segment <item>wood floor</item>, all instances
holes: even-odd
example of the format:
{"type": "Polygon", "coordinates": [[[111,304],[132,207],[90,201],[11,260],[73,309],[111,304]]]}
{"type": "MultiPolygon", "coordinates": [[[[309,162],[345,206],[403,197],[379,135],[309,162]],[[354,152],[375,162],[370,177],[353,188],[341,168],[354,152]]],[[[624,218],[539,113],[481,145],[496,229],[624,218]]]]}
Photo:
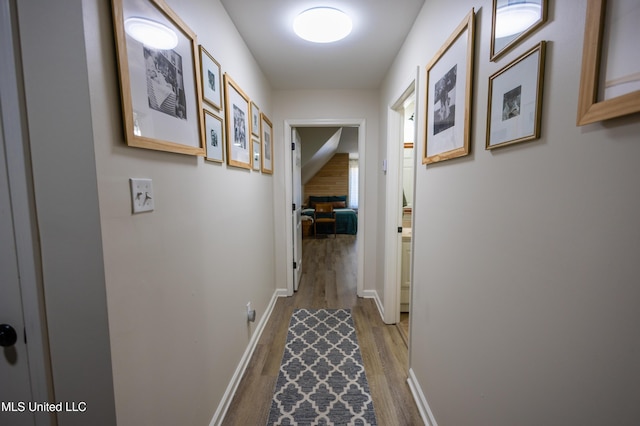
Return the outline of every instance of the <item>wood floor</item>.
{"type": "Polygon", "coordinates": [[[299,290],[291,297],[279,299],[262,335],[224,420],[222,425],[254,426],[266,424],[286,338],[287,328],[294,308],[350,308],[353,314],[356,331],[374,404],[378,424],[382,426],[414,426],[423,424],[407,383],[408,359],[407,347],[397,326],[384,324],[373,300],[357,298],[356,293],[356,236],[338,235],[336,239],[332,237],[321,239],[303,239],[303,274],[299,290]]]}

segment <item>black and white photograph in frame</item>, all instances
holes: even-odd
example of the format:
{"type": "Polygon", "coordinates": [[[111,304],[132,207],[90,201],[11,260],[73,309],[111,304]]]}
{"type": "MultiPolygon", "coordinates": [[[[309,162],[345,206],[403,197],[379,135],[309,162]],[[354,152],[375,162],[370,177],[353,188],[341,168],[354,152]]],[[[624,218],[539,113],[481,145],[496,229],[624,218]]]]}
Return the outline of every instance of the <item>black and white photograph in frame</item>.
{"type": "Polygon", "coordinates": [[[489,92],[486,149],[490,149],[540,138],[541,113],[544,72],[544,62],[546,42],[542,41],[489,78],[489,92]]]}
{"type": "Polygon", "coordinates": [[[437,81],[435,85],[434,114],[434,135],[439,133],[455,125],[455,110],[457,65],[454,65],[441,79],[437,81]]]}
{"type": "Polygon", "coordinates": [[[257,139],[252,139],[253,152],[252,163],[252,169],[255,171],[260,171],[261,169],[261,145],[259,140],[257,139]]]}
{"type": "Polygon", "coordinates": [[[503,95],[503,109],[502,122],[516,117],[520,115],[521,105],[521,97],[522,85],[518,85],[518,86],[511,90],[510,90],[503,95]]]}
{"type": "Polygon", "coordinates": [[[252,100],[251,105],[251,134],[259,138],[260,136],[260,114],[261,116],[260,110],[254,102],[252,100]]]}
{"type": "Polygon", "coordinates": [[[474,8],[467,15],[461,22],[426,66],[427,87],[426,92],[427,105],[425,117],[425,146],[422,163],[429,164],[468,155],[470,142],[470,116],[473,76],[474,38],[474,8]]]}
{"type": "Polygon", "coordinates": [[[200,54],[201,68],[203,95],[203,100],[218,110],[222,110],[222,90],[221,69],[220,65],[206,49],[200,44],[200,54]]]}
{"type": "Polygon", "coordinates": [[[182,120],[187,120],[186,102],[182,63],[182,57],[176,52],[172,50],[162,50],[152,49],[144,46],[143,49],[145,59],[147,82],[147,91],[148,105],[152,109],[182,120]]]}
{"type": "Polygon", "coordinates": [[[249,169],[251,169],[252,157],[252,148],[250,142],[250,103],[248,97],[240,88],[229,75],[225,73],[224,77],[225,81],[225,103],[226,121],[227,163],[232,166],[249,169]]]}
{"type": "Polygon", "coordinates": [[[267,118],[265,114],[261,114],[261,120],[260,124],[261,132],[261,148],[262,172],[268,174],[273,174],[273,129],[272,122],[267,118]]]}
{"type": "Polygon", "coordinates": [[[224,127],[222,118],[205,109],[203,111],[205,118],[205,133],[204,131],[206,150],[206,160],[220,163],[224,161],[224,127]]]}
{"type": "Polygon", "coordinates": [[[196,35],[163,0],[112,0],[115,37],[116,36],[123,119],[127,145],[143,148],[193,155],[205,155],[205,148],[202,143],[203,122],[200,92],[200,71],[196,35]],[[159,25],[174,36],[172,44],[162,46],[143,40],[131,28],[146,25],[159,25]]]}

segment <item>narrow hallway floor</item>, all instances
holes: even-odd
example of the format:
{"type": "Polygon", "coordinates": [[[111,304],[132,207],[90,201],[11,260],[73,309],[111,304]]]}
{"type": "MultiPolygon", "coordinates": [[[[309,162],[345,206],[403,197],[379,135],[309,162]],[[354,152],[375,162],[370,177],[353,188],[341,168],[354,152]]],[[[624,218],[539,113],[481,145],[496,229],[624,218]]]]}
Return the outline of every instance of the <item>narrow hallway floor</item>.
{"type": "Polygon", "coordinates": [[[242,426],[265,425],[267,419],[286,339],[287,328],[294,309],[301,308],[319,309],[350,308],[354,319],[358,339],[373,400],[378,423],[382,426],[414,426],[423,424],[407,383],[408,359],[407,347],[397,327],[384,324],[373,299],[358,298],[356,294],[357,269],[356,236],[338,234],[337,238],[303,239],[303,273],[299,289],[292,297],[279,298],[241,381],[222,424],[242,426]]]}

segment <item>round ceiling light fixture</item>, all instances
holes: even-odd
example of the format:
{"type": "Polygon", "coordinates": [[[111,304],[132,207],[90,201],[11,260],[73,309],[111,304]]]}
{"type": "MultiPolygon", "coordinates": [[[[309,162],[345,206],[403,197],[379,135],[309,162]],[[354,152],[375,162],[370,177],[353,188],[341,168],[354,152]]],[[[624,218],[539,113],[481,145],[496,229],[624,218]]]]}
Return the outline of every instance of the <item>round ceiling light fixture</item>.
{"type": "Polygon", "coordinates": [[[125,20],[125,30],[131,37],[149,47],[162,50],[169,50],[175,48],[178,44],[178,38],[176,33],[170,28],[160,23],[148,19],[132,17],[125,20]]]}
{"type": "Polygon", "coordinates": [[[535,23],[541,16],[541,5],[537,2],[527,2],[525,1],[497,7],[496,15],[496,29],[495,37],[499,38],[521,33],[535,23]]]}
{"type": "Polygon", "coordinates": [[[352,29],[352,22],[350,17],[338,9],[326,7],[319,7],[309,9],[303,12],[296,17],[293,24],[293,29],[298,36],[305,40],[317,43],[331,43],[343,39],[351,33],[352,29]]]}

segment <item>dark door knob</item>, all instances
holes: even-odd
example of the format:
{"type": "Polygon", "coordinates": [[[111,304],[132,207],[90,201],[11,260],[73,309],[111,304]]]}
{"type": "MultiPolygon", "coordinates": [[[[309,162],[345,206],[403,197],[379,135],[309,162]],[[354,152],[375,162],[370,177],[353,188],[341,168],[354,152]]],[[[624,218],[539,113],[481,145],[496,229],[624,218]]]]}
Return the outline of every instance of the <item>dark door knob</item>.
{"type": "Polygon", "coordinates": [[[17,339],[17,334],[14,328],[7,324],[0,324],[0,346],[4,347],[8,347],[12,346],[16,343],[17,339]]]}

